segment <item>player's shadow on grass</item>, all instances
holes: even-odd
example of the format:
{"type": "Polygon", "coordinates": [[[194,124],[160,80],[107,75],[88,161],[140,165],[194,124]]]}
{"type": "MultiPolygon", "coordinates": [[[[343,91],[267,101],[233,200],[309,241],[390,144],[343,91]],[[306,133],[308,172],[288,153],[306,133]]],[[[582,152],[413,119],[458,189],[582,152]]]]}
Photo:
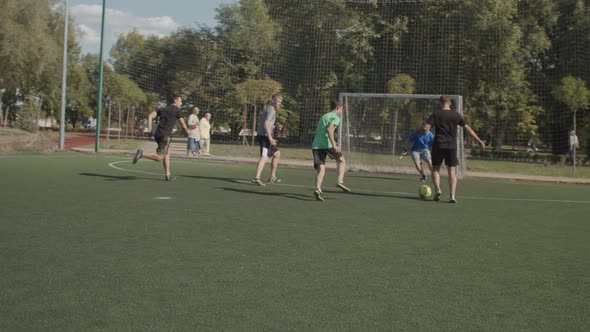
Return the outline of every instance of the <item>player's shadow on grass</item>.
{"type": "Polygon", "coordinates": [[[409,179],[402,178],[381,176],[377,176],[359,175],[347,174],[347,177],[350,178],[360,178],[371,179],[380,180],[399,181],[405,181],[409,179]]]}
{"type": "Polygon", "coordinates": [[[371,197],[383,197],[394,198],[405,199],[415,201],[419,201],[422,200],[418,197],[414,197],[406,195],[401,194],[385,193],[376,193],[360,192],[356,192],[354,191],[349,193],[345,193],[341,191],[332,190],[330,191],[325,191],[331,194],[333,193],[337,194],[350,195],[360,196],[371,197]]]}
{"type": "Polygon", "coordinates": [[[98,177],[103,178],[108,181],[131,180],[136,180],[140,179],[135,176],[118,176],[102,174],[92,173],[79,173],[79,175],[85,176],[98,177]]]}
{"type": "Polygon", "coordinates": [[[179,175],[179,177],[189,178],[194,179],[216,180],[220,181],[224,181],[232,183],[242,183],[243,179],[230,178],[218,177],[207,176],[191,175],[179,175]]]}
{"type": "Polygon", "coordinates": [[[272,197],[270,196],[278,196],[288,198],[305,201],[315,201],[315,199],[316,198],[305,195],[292,193],[280,192],[262,192],[258,191],[241,189],[233,188],[219,188],[217,189],[222,189],[228,191],[236,192],[240,193],[255,194],[272,197]]]}

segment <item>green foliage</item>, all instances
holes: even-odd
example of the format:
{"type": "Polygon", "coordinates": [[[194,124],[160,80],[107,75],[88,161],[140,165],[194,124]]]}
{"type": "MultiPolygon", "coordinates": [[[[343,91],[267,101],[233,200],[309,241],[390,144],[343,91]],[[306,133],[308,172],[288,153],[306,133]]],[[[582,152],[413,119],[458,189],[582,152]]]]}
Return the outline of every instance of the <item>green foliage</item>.
{"type": "Polygon", "coordinates": [[[263,64],[271,62],[277,51],[276,37],[281,27],[270,18],[268,10],[262,0],[240,0],[239,3],[222,5],[217,10],[217,19],[219,24],[216,28],[220,44],[233,70],[233,75],[237,75],[238,81],[256,78],[263,64]]]}
{"type": "MultiPolygon", "coordinates": [[[[94,100],[96,95],[96,87],[90,80],[84,67],[80,66],[75,66],[68,71],[67,83],[68,87],[67,95],[69,103],[78,105],[80,109],[80,114],[89,116],[93,113],[93,109],[90,106],[94,100]]],[[[54,104],[56,109],[58,108],[57,100],[54,104]]]]}
{"type": "Polygon", "coordinates": [[[138,56],[145,49],[146,43],[144,36],[134,29],[128,33],[120,36],[110,51],[110,57],[114,60],[113,67],[116,72],[128,73],[131,74],[134,70],[134,62],[138,56]]]}
{"type": "Polygon", "coordinates": [[[147,100],[146,94],[137,86],[138,85],[125,75],[118,74],[105,69],[104,84],[104,95],[109,97],[114,101],[122,104],[131,105],[139,105],[146,102],[147,100]]]}
{"type": "Polygon", "coordinates": [[[405,94],[413,94],[415,91],[416,80],[411,76],[407,74],[398,74],[388,81],[388,93],[405,94]]]}
{"type": "MultiPolygon", "coordinates": [[[[105,77],[105,93],[118,102],[145,113],[154,109],[157,102],[172,93],[180,93],[188,104],[210,110],[219,125],[235,125],[243,121],[243,104],[262,105],[266,87],[248,86],[267,77],[281,86],[288,107],[279,116],[296,128],[302,143],[306,143],[319,117],[327,110],[329,102],[340,92],[368,92],[458,94],[465,96],[465,114],[470,124],[497,150],[508,140],[522,139],[536,133],[546,141],[563,142],[570,122],[563,114],[563,107],[580,116],[580,130],[590,132],[586,86],[590,79],[587,67],[590,20],[588,4],[583,0],[431,1],[326,1],[240,0],[217,8],[218,25],[214,27],[183,27],[167,36],[144,36],[135,30],[120,36],[111,50],[105,77]]],[[[18,106],[27,100],[39,100],[43,111],[55,114],[60,105],[61,56],[63,31],[63,8],[60,1],[3,0],[0,15],[0,82],[4,88],[3,105],[16,114],[18,106]]],[[[95,110],[98,56],[82,55],[73,28],[69,33],[68,104],[78,104],[81,114],[90,114],[95,110]]],[[[394,110],[384,106],[363,123],[363,127],[389,132],[394,110]]],[[[401,120],[411,124],[419,120],[408,116],[401,120]]],[[[412,103],[398,104],[396,108],[412,108],[412,103]]]]}
{"type": "Polygon", "coordinates": [[[242,104],[250,104],[254,105],[259,104],[269,103],[273,94],[280,92],[281,88],[281,84],[278,82],[267,78],[259,80],[248,80],[242,83],[236,84],[236,90],[237,96],[239,100],[242,104]]]}
{"type": "Polygon", "coordinates": [[[563,104],[566,105],[569,111],[574,112],[586,109],[590,106],[590,90],[586,87],[586,83],[582,79],[571,76],[566,76],[561,80],[559,85],[555,86],[552,92],[554,98],[563,104]]]}
{"type": "Polygon", "coordinates": [[[0,42],[0,76],[10,85],[21,90],[26,93],[33,90],[37,85],[39,77],[47,66],[55,66],[58,61],[58,56],[60,49],[57,36],[51,31],[52,23],[51,17],[52,12],[48,7],[53,1],[19,0],[3,0],[2,5],[2,11],[0,11],[0,42]]]}
{"type": "MultiPolygon", "coordinates": [[[[35,117],[44,117],[39,112],[44,112],[48,115],[54,115],[59,108],[61,92],[61,59],[63,47],[63,33],[64,23],[63,8],[61,1],[3,0],[0,15],[0,77],[7,92],[3,97],[6,101],[13,118],[19,113],[16,125],[31,130],[35,125],[28,121],[23,114],[30,114],[35,117]],[[33,107],[17,107],[18,104],[28,104],[31,99],[39,102],[33,107]]],[[[73,98],[68,98],[68,102],[77,102],[86,113],[88,109],[88,96],[91,92],[92,88],[83,73],[79,72],[75,65],[70,67],[69,78],[75,82],[68,86],[73,98]]],[[[80,53],[80,48],[77,42],[73,25],[69,25],[71,28],[68,32],[68,57],[69,63],[76,63],[80,53]]]]}

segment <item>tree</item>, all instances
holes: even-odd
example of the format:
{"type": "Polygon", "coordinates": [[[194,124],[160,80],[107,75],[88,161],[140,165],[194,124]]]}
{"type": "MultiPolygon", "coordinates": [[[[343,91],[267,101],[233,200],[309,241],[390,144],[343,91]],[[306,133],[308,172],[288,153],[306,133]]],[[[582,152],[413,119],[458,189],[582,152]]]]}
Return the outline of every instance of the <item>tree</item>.
{"type": "MultiPolygon", "coordinates": [[[[553,90],[555,86],[560,85],[563,78],[569,75],[580,78],[586,82],[590,82],[590,67],[585,59],[590,58],[590,48],[584,46],[590,45],[590,16],[588,12],[590,8],[587,1],[579,0],[564,0],[555,2],[555,15],[559,15],[557,21],[547,32],[552,46],[545,53],[540,54],[538,63],[541,68],[537,73],[535,90],[539,91],[539,95],[544,97],[543,102],[546,112],[541,127],[541,131],[546,133],[547,141],[553,142],[551,151],[555,154],[562,154],[567,148],[567,134],[571,127],[571,121],[564,119],[564,114],[561,110],[563,104],[554,98],[553,90]]],[[[577,118],[578,125],[590,124],[590,117],[588,112],[577,118]]]]}
{"type": "MultiPolygon", "coordinates": [[[[61,102],[59,97],[61,90],[61,56],[63,48],[64,9],[61,1],[53,0],[42,1],[30,0],[3,0],[0,15],[0,67],[0,74],[7,89],[17,93],[7,95],[17,98],[11,105],[13,113],[18,109],[15,105],[25,103],[22,109],[30,111],[32,118],[41,118],[42,108],[51,115],[61,102]]],[[[76,61],[80,55],[80,51],[73,24],[68,32],[68,55],[70,64],[76,61]]]]}
{"type": "Polygon", "coordinates": [[[554,98],[567,107],[569,111],[573,113],[573,130],[576,130],[576,112],[587,109],[590,105],[590,91],[586,86],[585,82],[581,79],[568,75],[562,79],[559,85],[555,86],[552,92],[554,98]]]}
{"type": "Polygon", "coordinates": [[[110,51],[109,54],[113,62],[113,67],[115,72],[128,74],[130,78],[135,79],[140,76],[137,65],[138,59],[142,55],[147,43],[144,36],[139,33],[136,29],[134,29],[126,34],[120,35],[110,51]]]}
{"type": "Polygon", "coordinates": [[[22,108],[32,113],[26,116],[32,120],[38,116],[38,107],[33,105],[31,101],[35,100],[40,101],[41,85],[45,85],[43,90],[47,91],[51,87],[47,84],[51,69],[57,69],[59,45],[52,30],[52,23],[56,22],[51,18],[56,12],[52,9],[56,1],[47,1],[43,2],[32,0],[4,0],[0,14],[0,66],[0,76],[9,90],[19,92],[11,95],[18,98],[15,103],[8,104],[15,113],[18,108],[13,107],[19,102],[24,102],[26,106],[22,108]],[[41,79],[45,82],[40,84],[41,79]]]}
{"type": "Polygon", "coordinates": [[[519,7],[520,1],[492,2],[466,1],[465,8],[468,28],[465,45],[466,60],[465,64],[468,84],[465,92],[467,109],[473,125],[493,147],[494,151],[500,151],[507,137],[512,139],[511,144],[515,144],[515,139],[527,140],[531,130],[536,124],[536,117],[541,113],[538,107],[538,99],[527,80],[527,67],[536,62],[536,57],[550,46],[544,31],[555,21],[556,16],[547,14],[551,7],[547,1],[541,1],[543,5],[538,8],[538,12],[530,11],[523,7],[519,7]],[[536,17],[543,14],[547,17],[536,17]]]}
{"type": "MultiPolygon", "coordinates": [[[[411,111],[414,107],[412,100],[394,100],[394,109],[392,114],[388,108],[379,115],[382,120],[382,143],[384,147],[388,147],[390,141],[393,145],[392,149],[395,154],[398,133],[397,132],[398,114],[401,109],[404,120],[404,128],[412,128],[411,124],[413,115],[411,111]],[[393,130],[387,130],[387,126],[389,123],[390,127],[393,123],[393,130]],[[391,133],[388,136],[387,133],[391,133]]],[[[398,94],[414,94],[416,87],[416,80],[411,76],[407,74],[398,74],[388,81],[388,92],[398,94]]],[[[400,136],[405,137],[406,133],[402,133],[400,136]]]]}
{"type": "Polygon", "coordinates": [[[168,45],[169,51],[163,62],[163,67],[166,72],[166,88],[169,93],[175,93],[184,96],[187,101],[201,105],[208,104],[209,98],[205,94],[203,83],[208,77],[208,71],[216,56],[210,34],[207,29],[194,29],[182,28],[164,40],[168,45]]]}
{"type": "MultiPolygon", "coordinates": [[[[138,87],[136,83],[131,80],[128,76],[115,73],[109,70],[105,70],[104,85],[104,94],[108,99],[107,122],[107,128],[110,129],[111,113],[112,106],[115,105],[118,110],[119,135],[123,129],[121,127],[122,123],[123,110],[127,112],[125,129],[128,133],[129,121],[131,117],[130,112],[134,112],[148,101],[146,94],[138,87]]],[[[107,139],[109,136],[107,132],[107,139]]]]}
{"type": "Polygon", "coordinates": [[[268,9],[261,0],[241,0],[236,4],[221,5],[217,10],[216,18],[220,24],[216,28],[220,44],[224,51],[225,56],[229,58],[235,77],[241,82],[250,79],[260,78],[261,70],[265,64],[270,63],[278,50],[276,39],[277,35],[280,31],[280,26],[270,18],[268,9]]]}
{"type": "MultiPolygon", "coordinates": [[[[247,129],[247,111],[250,105],[252,108],[252,115],[251,140],[252,140],[251,144],[254,145],[254,140],[256,128],[257,112],[257,105],[269,103],[272,95],[279,92],[281,89],[281,84],[268,78],[260,80],[250,80],[236,85],[236,92],[238,99],[243,106],[243,116],[242,129],[247,129]]],[[[243,143],[245,143],[245,135],[244,138],[243,143]]]]}
{"type": "Polygon", "coordinates": [[[274,63],[275,70],[281,74],[280,78],[276,77],[284,86],[288,94],[300,100],[296,105],[300,108],[294,111],[300,114],[299,137],[303,143],[311,142],[317,119],[328,107],[330,100],[334,99],[338,90],[343,91],[347,89],[346,84],[353,86],[362,86],[364,81],[364,66],[372,56],[372,46],[369,40],[377,36],[372,29],[371,19],[364,19],[364,13],[348,9],[345,1],[313,1],[295,2],[265,1],[274,20],[283,26],[278,38],[281,52],[274,63]]]}
{"type": "Polygon", "coordinates": [[[50,7],[56,1],[47,1],[43,2],[32,0],[4,0],[0,14],[0,38],[0,77],[4,78],[7,84],[26,92],[30,91],[44,67],[57,61],[58,48],[56,43],[56,39],[50,29],[50,7]]]}
{"type": "Polygon", "coordinates": [[[168,83],[166,75],[168,71],[164,64],[166,57],[171,52],[169,48],[175,46],[168,42],[166,37],[161,38],[156,36],[152,36],[144,37],[135,30],[125,34],[120,35],[114,47],[110,53],[114,71],[119,74],[126,75],[137,84],[140,88],[146,92],[155,93],[161,97],[165,97],[169,94],[168,89],[168,83]]]}

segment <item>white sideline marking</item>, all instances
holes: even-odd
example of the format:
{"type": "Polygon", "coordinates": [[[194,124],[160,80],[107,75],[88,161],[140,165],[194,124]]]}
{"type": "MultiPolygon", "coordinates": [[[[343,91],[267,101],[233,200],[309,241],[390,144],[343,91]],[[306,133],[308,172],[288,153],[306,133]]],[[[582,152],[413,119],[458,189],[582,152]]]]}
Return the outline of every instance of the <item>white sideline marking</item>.
{"type": "Polygon", "coordinates": [[[188,160],[185,159],[187,158],[183,158],[183,160],[174,159],[174,163],[183,163],[192,164],[202,162],[208,164],[214,164],[217,166],[237,167],[241,166],[234,163],[227,163],[221,160],[209,159],[195,158],[188,160]]]}
{"type": "MultiPolygon", "coordinates": [[[[519,198],[495,198],[479,197],[459,196],[460,199],[486,200],[505,201],[512,201],[535,202],[562,203],[569,203],[590,204],[590,201],[566,200],[535,199],[519,198]]],[[[353,193],[356,192],[372,194],[379,194],[400,195],[412,197],[417,195],[414,193],[400,192],[388,191],[378,192],[380,191],[361,190],[357,190],[353,189],[353,193]]],[[[314,189],[313,186],[290,184],[279,183],[281,184],[273,183],[269,183],[266,185],[283,186],[288,187],[307,188],[314,189]]],[[[250,184],[251,182],[247,180],[235,180],[236,183],[250,184]]],[[[335,191],[341,191],[338,189],[334,188],[335,191]]]]}
{"type": "MultiPolygon", "coordinates": [[[[590,204],[590,201],[568,200],[562,200],[540,199],[518,198],[494,198],[470,196],[458,196],[459,199],[487,200],[504,201],[517,201],[530,202],[567,203],[571,203],[590,204]]],[[[382,191],[384,192],[365,190],[358,190],[352,189],[352,193],[356,192],[372,194],[379,194],[400,195],[412,197],[417,195],[414,193],[401,192],[387,191],[382,191]]],[[[270,185],[297,187],[314,189],[314,186],[295,185],[287,184],[275,184],[270,185]]],[[[249,183],[249,181],[235,181],[238,182],[249,183]]],[[[334,188],[334,189],[339,191],[339,189],[334,188]]]]}
{"type": "Polygon", "coordinates": [[[463,197],[459,196],[458,198],[462,199],[463,198],[477,200],[486,200],[507,201],[516,201],[537,202],[548,202],[569,203],[573,203],[590,204],[590,201],[567,200],[559,200],[543,199],[539,199],[517,198],[498,198],[476,197],[463,197]]]}
{"type": "Polygon", "coordinates": [[[171,197],[155,197],[156,200],[170,200],[173,198],[171,197]]]}
{"type": "Polygon", "coordinates": [[[84,155],[47,155],[43,154],[33,155],[26,155],[6,154],[0,154],[0,158],[48,158],[46,157],[54,158],[81,158],[86,156],[84,155]]]}
{"type": "Polygon", "coordinates": [[[125,169],[114,165],[117,164],[126,162],[128,161],[115,161],[117,162],[112,162],[108,164],[108,166],[118,170],[129,172],[139,173],[143,174],[156,175],[164,175],[161,173],[146,172],[144,171],[125,169]]]}
{"type": "MultiPolygon", "coordinates": [[[[561,200],[543,199],[521,198],[500,198],[471,196],[458,196],[459,199],[487,200],[502,201],[534,202],[541,203],[565,203],[586,204],[590,204],[590,201],[572,200],[561,200]]],[[[379,194],[400,195],[412,197],[418,196],[414,193],[387,191],[380,191],[360,190],[352,188],[353,192],[373,194],[379,194]]],[[[117,164],[127,162],[129,161],[118,161],[107,164],[111,167],[123,171],[154,175],[161,175],[160,173],[156,173],[133,170],[125,169],[114,165],[117,164]]],[[[266,185],[277,186],[281,186],[299,188],[305,188],[314,189],[314,186],[293,184],[277,183],[269,183],[266,185]]],[[[251,184],[250,180],[234,180],[236,183],[251,184]]],[[[340,190],[335,188],[334,188],[336,190],[340,190]]]]}

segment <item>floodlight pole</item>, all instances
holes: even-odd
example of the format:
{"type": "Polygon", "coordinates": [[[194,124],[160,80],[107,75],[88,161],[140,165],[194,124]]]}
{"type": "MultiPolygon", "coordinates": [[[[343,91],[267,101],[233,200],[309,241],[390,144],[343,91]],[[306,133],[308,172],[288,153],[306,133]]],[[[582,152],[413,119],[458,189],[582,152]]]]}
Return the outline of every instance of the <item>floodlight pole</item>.
{"type": "Polygon", "coordinates": [[[68,24],[69,19],[68,0],[65,0],[64,27],[64,36],[62,74],[62,85],[61,98],[60,121],[59,150],[63,150],[65,146],[65,115],[67,83],[67,64],[68,42],[68,24]]]}
{"type": "Polygon", "coordinates": [[[102,5],[101,33],[100,43],[99,64],[99,79],[97,93],[97,113],[96,117],[95,148],[95,152],[98,152],[100,148],[100,129],[101,117],[102,103],[103,73],[104,69],[103,58],[104,32],[104,28],[106,5],[106,0],[103,0],[102,5]]]}

